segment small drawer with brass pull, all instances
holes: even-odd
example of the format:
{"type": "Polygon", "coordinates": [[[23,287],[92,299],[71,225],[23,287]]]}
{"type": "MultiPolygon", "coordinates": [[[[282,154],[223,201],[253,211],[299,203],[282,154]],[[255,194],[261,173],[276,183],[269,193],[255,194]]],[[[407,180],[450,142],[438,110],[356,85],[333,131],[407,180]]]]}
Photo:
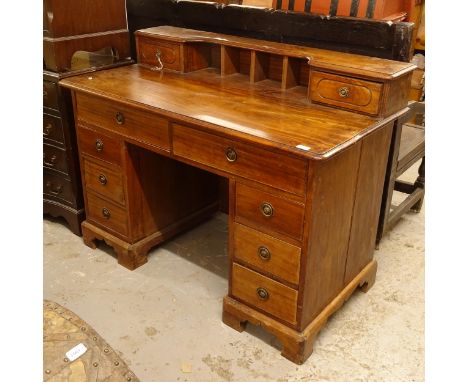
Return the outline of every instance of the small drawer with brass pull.
{"type": "Polygon", "coordinates": [[[357,111],[368,114],[374,115],[378,115],[383,84],[375,82],[358,79],[317,71],[311,71],[309,89],[309,97],[312,101],[343,108],[357,111]]]}
{"type": "Polygon", "coordinates": [[[183,45],[179,43],[144,37],[136,34],[137,54],[137,60],[139,64],[154,70],[158,70],[167,69],[171,70],[182,71],[181,56],[181,49],[183,45]]]}
{"type": "Polygon", "coordinates": [[[270,151],[212,134],[177,124],[173,124],[173,150],[175,155],[212,167],[216,169],[278,188],[285,191],[300,195],[305,194],[305,181],[307,169],[307,161],[298,158],[270,151]]]}
{"type": "Polygon", "coordinates": [[[99,131],[89,129],[82,126],[78,125],[77,132],[80,152],[112,163],[119,164],[121,163],[121,149],[122,145],[121,141],[117,139],[104,134],[99,131]]]}
{"type": "Polygon", "coordinates": [[[170,150],[169,127],[169,123],[167,119],[153,112],[136,109],[124,104],[87,94],[76,93],[76,109],[77,119],[80,124],[85,124],[88,126],[111,131],[130,139],[154,146],[166,151],[170,150]]]}
{"type": "Polygon", "coordinates": [[[281,283],[264,276],[237,263],[233,263],[232,268],[232,277],[231,291],[232,297],[240,300],[252,306],[256,309],[262,310],[276,317],[292,324],[296,324],[296,318],[298,295],[298,291],[281,283]]]}
{"type": "Polygon", "coordinates": [[[235,221],[267,233],[279,233],[301,241],[304,216],[304,204],[275,195],[243,184],[238,182],[236,185],[236,212],[235,221]]]}
{"type": "Polygon", "coordinates": [[[58,200],[62,203],[65,203],[71,206],[74,206],[75,200],[73,193],[73,189],[70,180],[65,179],[63,175],[57,175],[48,170],[44,170],[43,177],[43,195],[44,199],[58,200]]]}
{"type": "Polygon", "coordinates": [[[110,165],[100,161],[91,160],[87,158],[83,158],[84,176],[84,182],[86,189],[94,191],[100,195],[108,198],[124,206],[125,206],[125,197],[122,174],[119,167],[110,165]]]}
{"type": "Polygon", "coordinates": [[[63,147],[64,138],[63,129],[62,125],[61,118],[59,117],[44,113],[43,116],[43,137],[45,141],[53,141],[54,143],[58,143],[63,147]]]}
{"type": "Polygon", "coordinates": [[[105,229],[113,231],[117,233],[122,237],[127,237],[128,233],[128,227],[126,210],[110,201],[101,197],[93,192],[88,190],[86,193],[87,205],[87,219],[99,225],[105,229]]]}
{"type": "Polygon", "coordinates": [[[247,265],[262,273],[279,279],[295,285],[299,283],[300,270],[301,248],[238,223],[233,223],[233,251],[234,259],[247,265]]]}
{"type": "Polygon", "coordinates": [[[43,81],[43,106],[46,107],[54,109],[58,109],[58,94],[57,83],[49,81],[43,81]]]}
{"type": "Polygon", "coordinates": [[[54,170],[59,171],[65,174],[68,174],[68,168],[67,163],[66,154],[65,150],[48,144],[43,144],[43,166],[54,170]]]}

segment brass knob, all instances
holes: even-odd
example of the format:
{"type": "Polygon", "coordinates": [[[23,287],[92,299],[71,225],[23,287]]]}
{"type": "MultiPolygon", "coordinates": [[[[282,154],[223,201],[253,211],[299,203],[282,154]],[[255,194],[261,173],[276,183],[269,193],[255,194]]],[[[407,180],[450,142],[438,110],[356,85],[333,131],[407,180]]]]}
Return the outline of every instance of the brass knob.
{"type": "Polygon", "coordinates": [[[262,213],[265,217],[269,217],[273,216],[274,212],[273,206],[269,203],[265,202],[263,202],[260,207],[260,209],[262,213]]]}
{"type": "Polygon", "coordinates": [[[270,260],[271,256],[271,254],[268,248],[264,246],[260,246],[258,249],[258,255],[262,260],[266,261],[270,260]]]}
{"type": "Polygon", "coordinates": [[[256,291],[259,298],[264,301],[268,300],[269,296],[269,295],[268,291],[265,288],[259,287],[256,291]]]}
{"type": "Polygon", "coordinates": [[[340,97],[345,98],[349,97],[349,93],[350,91],[348,87],[341,87],[338,89],[338,93],[340,97]]]}
{"type": "Polygon", "coordinates": [[[117,124],[121,125],[124,124],[125,120],[125,119],[124,115],[120,112],[117,112],[115,116],[115,117],[117,124]]]}
{"type": "Polygon", "coordinates": [[[101,141],[103,140],[97,139],[95,143],[95,147],[98,152],[101,152],[102,151],[104,147],[104,143],[101,141]]]}
{"type": "Polygon", "coordinates": [[[111,215],[110,211],[106,208],[103,208],[102,210],[102,214],[104,218],[109,219],[111,215]]]}
{"type": "Polygon", "coordinates": [[[235,162],[237,159],[237,154],[234,148],[228,147],[225,152],[227,160],[230,162],[235,162]]]}
{"type": "Polygon", "coordinates": [[[49,123],[44,127],[43,136],[49,136],[53,128],[53,125],[49,123]]]}
{"type": "Polygon", "coordinates": [[[104,174],[100,174],[98,178],[100,183],[103,185],[106,185],[107,183],[107,179],[105,175],[104,174]]]}

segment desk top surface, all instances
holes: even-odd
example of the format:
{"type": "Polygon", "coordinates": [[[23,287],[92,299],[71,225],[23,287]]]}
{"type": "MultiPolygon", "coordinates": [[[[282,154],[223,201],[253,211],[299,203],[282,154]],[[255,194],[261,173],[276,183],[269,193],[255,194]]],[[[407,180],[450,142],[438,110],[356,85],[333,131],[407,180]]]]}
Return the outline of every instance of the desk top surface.
{"type": "Polygon", "coordinates": [[[307,99],[306,88],[296,87],[286,91],[281,91],[279,83],[267,80],[251,85],[243,74],[234,74],[223,78],[213,69],[206,69],[183,74],[169,71],[157,72],[135,65],[131,65],[63,79],[60,83],[67,88],[101,96],[139,108],[150,110],[177,121],[199,126],[206,130],[278,150],[290,152],[303,157],[315,159],[326,159],[349,146],[395,117],[383,119],[312,104],[307,99]]]}

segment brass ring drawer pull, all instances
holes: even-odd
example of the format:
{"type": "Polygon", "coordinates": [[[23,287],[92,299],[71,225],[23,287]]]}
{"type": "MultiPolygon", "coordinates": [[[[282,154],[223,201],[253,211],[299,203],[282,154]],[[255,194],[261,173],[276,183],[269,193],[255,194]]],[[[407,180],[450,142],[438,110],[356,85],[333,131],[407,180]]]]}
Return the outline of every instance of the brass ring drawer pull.
{"type": "Polygon", "coordinates": [[[260,209],[263,215],[268,218],[273,216],[274,212],[273,206],[269,203],[265,202],[263,202],[260,207],[260,209]]]}
{"type": "Polygon", "coordinates": [[[338,92],[339,96],[343,98],[347,98],[349,97],[349,93],[350,91],[348,87],[340,87],[338,90],[338,92]]]}
{"type": "Polygon", "coordinates": [[[101,152],[102,151],[104,147],[104,143],[101,141],[103,140],[97,139],[95,143],[95,147],[98,152],[101,152]]]}
{"type": "Polygon", "coordinates": [[[237,154],[234,148],[230,147],[228,147],[225,152],[226,157],[229,162],[235,162],[237,159],[237,154]]]}
{"type": "Polygon", "coordinates": [[[104,174],[100,174],[98,178],[100,183],[103,185],[106,185],[107,183],[107,179],[105,175],[104,174]]]}
{"type": "Polygon", "coordinates": [[[102,210],[102,214],[105,219],[109,219],[111,215],[110,211],[106,208],[103,208],[102,210]]]}
{"type": "Polygon", "coordinates": [[[117,112],[115,116],[115,121],[116,119],[117,124],[122,125],[123,125],[125,121],[125,117],[124,116],[121,112],[117,112]]]}
{"type": "Polygon", "coordinates": [[[43,136],[49,136],[53,128],[53,125],[49,123],[44,127],[43,136]]]}
{"type": "Polygon", "coordinates": [[[258,255],[262,260],[266,261],[270,260],[271,256],[271,254],[268,248],[264,246],[260,246],[258,249],[258,255]]]}
{"type": "Polygon", "coordinates": [[[264,288],[260,287],[256,290],[257,295],[260,299],[264,301],[268,300],[269,296],[269,292],[264,288]]]}

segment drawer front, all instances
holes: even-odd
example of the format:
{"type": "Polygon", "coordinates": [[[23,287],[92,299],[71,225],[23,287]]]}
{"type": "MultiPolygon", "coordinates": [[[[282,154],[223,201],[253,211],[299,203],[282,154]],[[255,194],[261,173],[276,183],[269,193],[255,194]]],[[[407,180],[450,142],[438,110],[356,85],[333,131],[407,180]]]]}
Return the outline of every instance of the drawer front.
{"type": "Polygon", "coordinates": [[[235,220],[238,222],[268,233],[273,233],[277,232],[288,236],[298,240],[302,240],[302,234],[304,214],[304,205],[300,203],[285,199],[260,190],[238,183],[236,185],[236,213],[235,220]]]}
{"type": "Polygon", "coordinates": [[[165,69],[170,69],[178,71],[182,71],[182,66],[180,52],[180,48],[181,44],[150,38],[138,36],[137,39],[137,48],[138,52],[137,59],[138,63],[154,67],[159,67],[160,65],[156,57],[158,51],[160,53],[160,58],[165,69]]]}
{"type": "Polygon", "coordinates": [[[233,262],[231,292],[234,297],[244,301],[249,304],[289,323],[296,324],[296,315],[298,292],[294,289],[288,287],[280,283],[259,274],[233,262]]]}
{"type": "Polygon", "coordinates": [[[53,82],[47,81],[43,81],[43,106],[55,109],[58,109],[58,93],[57,84],[53,82]]]}
{"type": "Polygon", "coordinates": [[[382,92],[382,84],[368,81],[355,79],[321,72],[311,72],[310,81],[310,97],[312,101],[318,102],[362,112],[368,114],[378,114],[381,94],[382,92]]]}
{"type": "Polygon", "coordinates": [[[64,137],[62,123],[61,118],[44,113],[43,116],[43,138],[49,140],[55,141],[55,142],[63,144],[64,142],[64,137]]]}
{"type": "Polygon", "coordinates": [[[105,199],[98,196],[91,192],[87,192],[87,209],[86,214],[88,219],[97,223],[106,229],[112,230],[126,237],[128,234],[128,228],[126,210],[105,199]]]}
{"type": "Polygon", "coordinates": [[[43,166],[47,168],[56,170],[65,173],[63,174],[68,174],[67,156],[65,150],[56,147],[48,144],[43,144],[43,166]]]}
{"type": "Polygon", "coordinates": [[[121,143],[118,139],[112,138],[100,132],[78,126],[78,134],[79,148],[81,153],[85,153],[102,160],[117,164],[121,164],[121,143]]]}
{"type": "Polygon", "coordinates": [[[234,257],[254,267],[263,272],[269,273],[293,284],[298,285],[299,281],[301,248],[290,244],[237,223],[234,223],[234,257]]]}
{"type": "Polygon", "coordinates": [[[272,152],[207,133],[179,125],[173,125],[173,146],[174,154],[187,159],[259,182],[286,191],[300,195],[305,195],[305,181],[307,170],[307,161],[272,152]]]}
{"type": "Polygon", "coordinates": [[[43,174],[43,195],[46,200],[50,198],[64,202],[72,206],[76,206],[75,199],[73,191],[72,183],[70,181],[59,175],[53,174],[45,170],[43,174]]]}
{"type": "Polygon", "coordinates": [[[108,129],[135,140],[169,151],[170,147],[169,130],[169,121],[150,112],[128,107],[121,104],[85,94],[77,93],[76,97],[77,107],[77,117],[78,121],[88,123],[100,128],[108,129]]]}
{"type": "Polygon", "coordinates": [[[95,163],[85,159],[83,161],[84,165],[85,183],[86,188],[94,191],[105,197],[106,197],[120,204],[125,205],[124,189],[123,184],[122,176],[121,172],[112,169],[102,163],[95,163]]]}

